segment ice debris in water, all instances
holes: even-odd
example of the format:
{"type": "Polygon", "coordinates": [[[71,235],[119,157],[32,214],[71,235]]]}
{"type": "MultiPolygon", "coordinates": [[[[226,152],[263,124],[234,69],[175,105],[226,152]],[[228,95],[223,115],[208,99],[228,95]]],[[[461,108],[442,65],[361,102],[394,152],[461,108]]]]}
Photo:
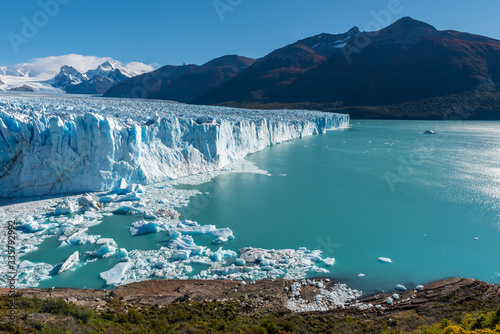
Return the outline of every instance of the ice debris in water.
{"type": "Polygon", "coordinates": [[[384,257],[380,257],[379,256],[378,261],[386,263],[392,263],[392,260],[389,258],[384,257]]]}
{"type": "Polygon", "coordinates": [[[99,249],[92,253],[92,254],[94,257],[103,258],[108,257],[115,254],[116,250],[117,250],[116,247],[113,246],[109,244],[103,244],[99,249]]]}
{"type": "Polygon", "coordinates": [[[72,201],[65,199],[59,203],[55,209],[54,214],[56,216],[69,214],[74,212],[77,211],[77,204],[72,201]]]}
{"type": "MultiPolygon", "coordinates": [[[[150,279],[184,278],[205,279],[230,279],[249,282],[259,279],[271,279],[276,278],[299,279],[311,274],[328,273],[327,267],[333,264],[333,258],[321,258],[321,251],[313,251],[303,248],[296,250],[273,250],[246,248],[237,251],[224,248],[213,251],[206,247],[197,245],[195,239],[202,235],[211,236],[214,243],[226,242],[235,237],[230,228],[220,228],[214,225],[202,225],[190,220],[179,220],[180,214],[173,208],[186,206],[192,197],[198,195],[200,191],[173,188],[179,184],[202,184],[219,175],[234,173],[254,173],[267,174],[248,161],[240,160],[219,170],[151,185],[143,186],[141,191],[122,182],[121,188],[109,192],[67,196],[63,198],[48,199],[0,207],[0,218],[12,219],[18,221],[17,237],[22,246],[19,250],[19,257],[36,250],[38,245],[47,238],[58,238],[62,245],[95,245],[95,249],[86,253],[87,261],[100,261],[100,258],[112,256],[123,261],[99,275],[110,285],[118,285],[150,279]],[[148,251],[134,249],[128,250],[121,248],[111,239],[89,233],[89,227],[100,223],[104,217],[118,213],[136,215],[136,219],[143,222],[134,226],[138,231],[145,227],[148,231],[149,223],[158,224],[157,233],[164,233],[171,238],[167,247],[148,251]],[[53,215],[59,206],[64,213],[62,203],[73,203],[72,213],[57,215],[53,215]],[[140,201],[116,201],[128,194],[140,194],[140,201]],[[203,263],[209,267],[198,273],[193,273],[192,264],[203,263]],[[107,196],[111,197],[107,201],[96,200],[107,196]],[[145,220],[146,216],[155,218],[145,220]]],[[[24,262],[17,282],[19,287],[36,287],[41,280],[49,278],[55,266],[43,263],[24,262]]],[[[0,284],[6,286],[7,274],[0,274],[0,284]]],[[[4,264],[6,258],[0,257],[4,264]]]]}

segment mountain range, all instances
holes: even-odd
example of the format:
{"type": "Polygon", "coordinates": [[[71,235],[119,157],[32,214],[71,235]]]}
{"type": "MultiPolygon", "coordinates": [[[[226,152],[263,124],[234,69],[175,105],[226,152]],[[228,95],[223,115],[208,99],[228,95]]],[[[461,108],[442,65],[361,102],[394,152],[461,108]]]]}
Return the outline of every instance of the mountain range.
{"type": "Polygon", "coordinates": [[[168,65],[160,68],[153,72],[141,75],[127,80],[111,88],[105,95],[108,97],[134,97],[155,99],[172,100],[180,102],[193,102],[193,98],[203,94],[209,91],[215,87],[235,77],[254,63],[254,59],[233,55],[228,55],[210,61],[200,66],[194,65],[186,65],[178,66],[168,65]]]}
{"type": "Polygon", "coordinates": [[[154,99],[166,99],[189,103],[257,108],[298,108],[348,112],[355,118],[438,119],[448,118],[475,119],[500,119],[500,95],[498,91],[500,79],[500,41],[491,38],[450,30],[441,32],[428,24],[405,16],[386,28],[373,32],[361,32],[356,26],[343,34],[321,34],[301,40],[276,50],[257,60],[234,55],[221,57],[202,65],[165,66],[153,72],[126,80],[107,91],[103,96],[116,97],[136,97],[154,99]]]}
{"type": "Polygon", "coordinates": [[[60,72],[53,78],[46,82],[55,87],[61,88],[68,93],[77,94],[103,94],[111,88],[129,78],[136,77],[140,73],[128,70],[117,63],[112,63],[107,60],[95,69],[89,70],[85,73],[81,73],[73,67],[65,65],[61,67],[60,72]]]}
{"type": "Polygon", "coordinates": [[[111,87],[129,78],[151,71],[154,67],[141,63],[135,62],[123,64],[110,58],[103,58],[72,54],[68,55],[34,59],[33,63],[26,63],[0,67],[0,90],[17,91],[32,91],[46,93],[59,93],[64,92],[76,94],[103,94],[111,87]],[[56,65],[67,61],[73,65],[56,65]],[[81,68],[79,72],[75,67],[81,68]]]}
{"type": "MultiPolygon", "coordinates": [[[[500,40],[451,30],[441,31],[426,23],[405,16],[389,26],[378,31],[364,32],[355,27],[342,34],[324,33],[303,39],[275,50],[261,58],[254,59],[236,55],[227,55],[212,60],[200,66],[192,64],[167,65],[151,71],[154,67],[140,63],[123,65],[116,61],[103,61],[95,68],[96,60],[101,58],[72,55],[48,58],[68,59],[77,64],[91,60],[94,66],[86,66],[84,72],[68,65],[60,67],[59,73],[43,80],[33,78],[36,66],[29,63],[0,68],[0,89],[15,91],[62,91],[75,94],[98,94],[107,97],[171,100],[185,103],[215,105],[261,109],[310,109],[348,113],[354,118],[425,119],[500,119],[500,40]]],[[[46,59],[38,59],[38,63],[45,63],[46,59]]]]}

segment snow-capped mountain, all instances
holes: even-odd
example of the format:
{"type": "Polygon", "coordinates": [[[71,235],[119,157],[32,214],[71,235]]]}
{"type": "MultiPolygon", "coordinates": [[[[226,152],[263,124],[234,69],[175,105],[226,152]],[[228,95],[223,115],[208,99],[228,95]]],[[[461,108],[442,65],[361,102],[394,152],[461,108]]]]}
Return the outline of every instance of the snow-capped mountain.
{"type": "Polygon", "coordinates": [[[110,87],[121,82],[125,79],[155,70],[153,66],[137,62],[124,63],[105,57],[84,56],[75,54],[67,55],[34,59],[30,62],[0,67],[0,90],[15,90],[23,86],[30,86],[35,92],[44,93],[60,93],[69,92],[73,93],[102,94],[110,87]]]}
{"type": "Polygon", "coordinates": [[[142,71],[130,70],[122,66],[117,62],[113,62],[105,61],[96,68],[89,70],[85,73],[81,73],[74,68],[66,65],[62,66],[60,71],[55,77],[48,81],[52,86],[60,88],[69,93],[76,94],[103,94],[111,87],[122,82],[127,79],[143,73],[142,71]]]}
{"type": "Polygon", "coordinates": [[[69,85],[73,85],[78,84],[87,79],[87,77],[71,66],[63,65],[61,68],[59,73],[53,78],[49,82],[52,86],[57,87],[65,87],[69,85]]]}
{"type": "Polygon", "coordinates": [[[11,66],[6,66],[0,67],[0,75],[7,76],[13,76],[28,77],[32,71],[33,69],[33,64],[28,63],[24,63],[22,64],[18,64],[11,66]]]}

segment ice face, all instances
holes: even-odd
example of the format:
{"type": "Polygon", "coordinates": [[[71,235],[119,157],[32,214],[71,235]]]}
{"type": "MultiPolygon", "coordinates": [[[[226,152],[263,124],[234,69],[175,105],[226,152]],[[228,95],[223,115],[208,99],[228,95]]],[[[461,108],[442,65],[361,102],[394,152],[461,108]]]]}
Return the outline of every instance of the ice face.
{"type": "MultiPolygon", "coordinates": [[[[123,188],[139,200],[140,184],[147,184],[217,169],[273,144],[346,126],[349,120],[349,115],[294,110],[264,111],[201,106],[192,106],[163,102],[86,98],[0,96],[0,155],[1,183],[0,196],[17,196],[102,191],[123,188]]],[[[62,207],[57,213],[69,211],[62,207]]]]}

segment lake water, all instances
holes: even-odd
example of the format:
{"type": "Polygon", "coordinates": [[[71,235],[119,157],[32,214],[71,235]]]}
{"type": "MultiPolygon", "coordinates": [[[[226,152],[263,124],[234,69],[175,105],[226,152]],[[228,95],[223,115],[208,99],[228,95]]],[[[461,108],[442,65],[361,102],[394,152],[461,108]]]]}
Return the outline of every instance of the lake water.
{"type": "MultiPolygon", "coordinates": [[[[500,284],[500,253],[498,249],[500,238],[500,122],[366,121],[353,120],[349,129],[301,139],[267,148],[246,158],[272,175],[246,174],[222,175],[205,184],[193,187],[204,193],[193,199],[188,207],[180,208],[181,218],[232,229],[236,238],[223,246],[235,250],[249,246],[275,249],[304,247],[322,250],[324,257],[333,257],[337,260],[331,269],[331,277],[367,292],[391,288],[398,283],[413,285],[454,276],[474,278],[500,284]],[[392,263],[378,262],[379,257],[392,258],[392,263]],[[421,134],[428,129],[436,131],[436,135],[421,134]]],[[[128,234],[128,228],[135,217],[112,216],[100,225],[90,228],[89,233],[114,238],[122,248],[157,249],[168,242],[168,235],[155,234],[133,237],[128,234]]],[[[103,287],[103,282],[98,276],[99,272],[109,269],[118,260],[106,259],[97,261],[73,272],[66,272],[42,283],[39,287],[62,286],[76,286],[75,277],[89,276],[85,280],[87,287],[103,287]]],[[[22,258],[33,261],[59,262],[74,251],[73,247],[49,261],[46,257],[54,246],[48,238],[37,251],[22,258]]]]}

